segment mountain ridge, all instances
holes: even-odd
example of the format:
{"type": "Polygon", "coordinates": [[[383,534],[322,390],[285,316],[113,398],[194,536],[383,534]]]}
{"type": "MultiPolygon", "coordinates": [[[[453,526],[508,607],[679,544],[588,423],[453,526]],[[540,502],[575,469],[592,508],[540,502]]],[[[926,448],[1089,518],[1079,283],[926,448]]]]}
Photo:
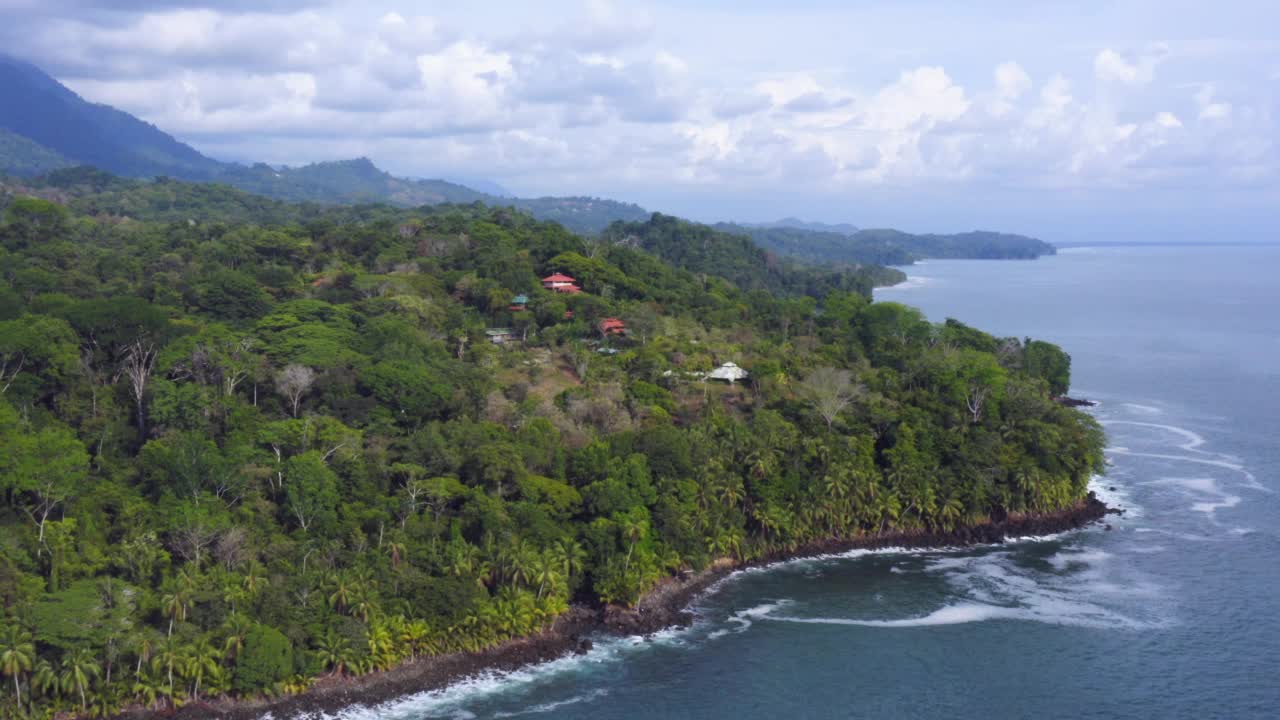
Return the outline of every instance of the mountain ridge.
{"type": "MultiPolygon", "coordinates": [[[[170,178],[191,182],[214,182],[287,203],[351,204],[386,203],[401,207],[475,203],[520,209],[541,220],[555,221],[575,232],[594,236],[616,223],[644,223],[653,213],[636,204],[584,195],[519,198],[492,194],[444,179],[401,179],[381,169],[366,157],[289,166],[229,163],[208,157],[154,125],[108,105],[89,102],[31,63],[0,53],[0,95],[17,100],[0,106],[0,172],[28,178],[77,165],[91,166],[119,176],[145,179],[170,178]]],[[[712,226],[722,231],[749,236],[766,250],[812,263],[907,264],[921,257],[1035,257],[1052,252],[1052,246],[1031,238],[993,233],[950,235],[916,235],[886,230],[862,230],[849,223],[828,224],[787,217],[774,222],[754,225],[723,223],[712,226]]]]}

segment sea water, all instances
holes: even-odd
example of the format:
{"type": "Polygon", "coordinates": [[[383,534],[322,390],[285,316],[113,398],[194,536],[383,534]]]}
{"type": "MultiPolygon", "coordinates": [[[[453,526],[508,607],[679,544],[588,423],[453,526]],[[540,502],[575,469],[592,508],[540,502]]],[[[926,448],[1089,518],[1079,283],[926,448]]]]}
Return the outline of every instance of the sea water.
{"type": "Polygon", "coordinates": [[[1280,718],[1280,320],[1280,247],[1075,248],[1037,261],[936,261],[907,269],[911,282],[878,292],[878,299],[917,305],[935,322],[950,317],[1003,336],[1036,337],[1061,344],[1073,355],[1073,395],[1100,401],[1092,411],[1109,432],[1108,473],[1093,484],[1101,497],[1128,512],[1089,530],[983,548],[925,552],[885,550],[794,561],[734,574],[697,602],[694,626],[648,638],[602,638],[590,653],[511,673],[484,675],[447,689],[338,713],[339,718],[732,718],[1280,718]]]}

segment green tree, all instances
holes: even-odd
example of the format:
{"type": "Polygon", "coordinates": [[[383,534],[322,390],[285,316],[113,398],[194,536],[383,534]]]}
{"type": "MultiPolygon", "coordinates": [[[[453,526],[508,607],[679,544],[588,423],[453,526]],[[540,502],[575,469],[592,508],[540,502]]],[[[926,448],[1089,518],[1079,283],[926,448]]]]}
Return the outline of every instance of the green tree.
{"type": "Polygon", "coordinates": [[[283,471],[288,511],[300,529],[305,533],[326,534],[332,530],[337,520],[336,508],[338,500],[338,478],[326,464],[321,454],[315,451],[309,451],[293,457],[286,461],[283,471]]]}
{"type": "Polygon", "coordinates": [[[15,698],[15,707],[22,708],[21,678],[23,674],[31,672],[36,658],[35,649],[31,634],[12,624],[6,626],[0,636],[0,672],[12,679],[15,698]]]}
{"type": "Polygon", "coordinates": [[[87,696],[87,692],[94,680],[100,676],[101,668],[94,657],[93,652],[87,648],[81,648],[64,656],[61,663],[61,672],[59,676],[59,681],[65,692],[77,691],[80,701],[80,707],[87,710],[89,705],[87,696]]]}
{"type": "Polygon", "coordinates": [[[293,648],[288,638],[278,630],[270,626],[258,625],[248,632],[245,638],[244,648],[235,666],[233,683],[236,690],[246,695],[266,688],[292,674],[293,668],[293,648]]]}

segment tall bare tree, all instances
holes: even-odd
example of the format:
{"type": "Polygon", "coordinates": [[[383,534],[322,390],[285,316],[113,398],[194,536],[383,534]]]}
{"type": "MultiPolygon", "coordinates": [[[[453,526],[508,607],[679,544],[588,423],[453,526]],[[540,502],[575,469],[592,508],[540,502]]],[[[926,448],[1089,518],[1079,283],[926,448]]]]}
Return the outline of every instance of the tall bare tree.
{"type": "Polygon", "coordinates": [[[799,384],[800,391],[808,399],[830,427],[838,416],[860,393],[862,387],[855,383],[852,371],[827,367],[818,367],[809,372],[799,384]]]}
{"type": "Polygon", "coordinates": [[[290,364],[275,375],[275,384],[278,391],[289,401],[293,418],[297,418],[301,399],[308,393],[314,383],[316,376],[315,371],[309,367],[298,364],[290,364]]]}
{"type": "Polygon", "coordinates": [[[157,350],[154,344],[141,338],[136,340],[127,347],[121,370],[130,384],[131,393],[135,401],[137,415],[139,438],[146,439],[145,393],[155,366],[157,350]]]}

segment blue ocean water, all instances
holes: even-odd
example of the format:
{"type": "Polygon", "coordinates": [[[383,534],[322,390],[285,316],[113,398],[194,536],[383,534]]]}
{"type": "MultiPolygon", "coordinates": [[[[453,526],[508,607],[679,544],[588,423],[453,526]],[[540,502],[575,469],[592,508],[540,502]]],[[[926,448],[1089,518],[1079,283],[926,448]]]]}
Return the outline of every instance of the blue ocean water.
{"type": "Polygon", "coordinates": [[[879,292],[879,298],[915,305],[939,322],[949,316],[997,334],[1043,338],[1063,345],[1074,357],[1074,394],[1102,402],[1094,411],[1109,431],[1111,467],[1095,486],[1108,502],[1129,510],[1111,526],[995,547],[937,552],[875,552],[797,561],[735,574],[698,602],[695,626],[649,638],[604,639],[591,653],[510,674],[477,678],[452,688],[340,713],[342,718],[733,718],[1280,718],[1280,289],[1279,247],[1186,248],[1076,248],[1033,262],[935,261],[908,268],[910,283],[879,292]]]}

